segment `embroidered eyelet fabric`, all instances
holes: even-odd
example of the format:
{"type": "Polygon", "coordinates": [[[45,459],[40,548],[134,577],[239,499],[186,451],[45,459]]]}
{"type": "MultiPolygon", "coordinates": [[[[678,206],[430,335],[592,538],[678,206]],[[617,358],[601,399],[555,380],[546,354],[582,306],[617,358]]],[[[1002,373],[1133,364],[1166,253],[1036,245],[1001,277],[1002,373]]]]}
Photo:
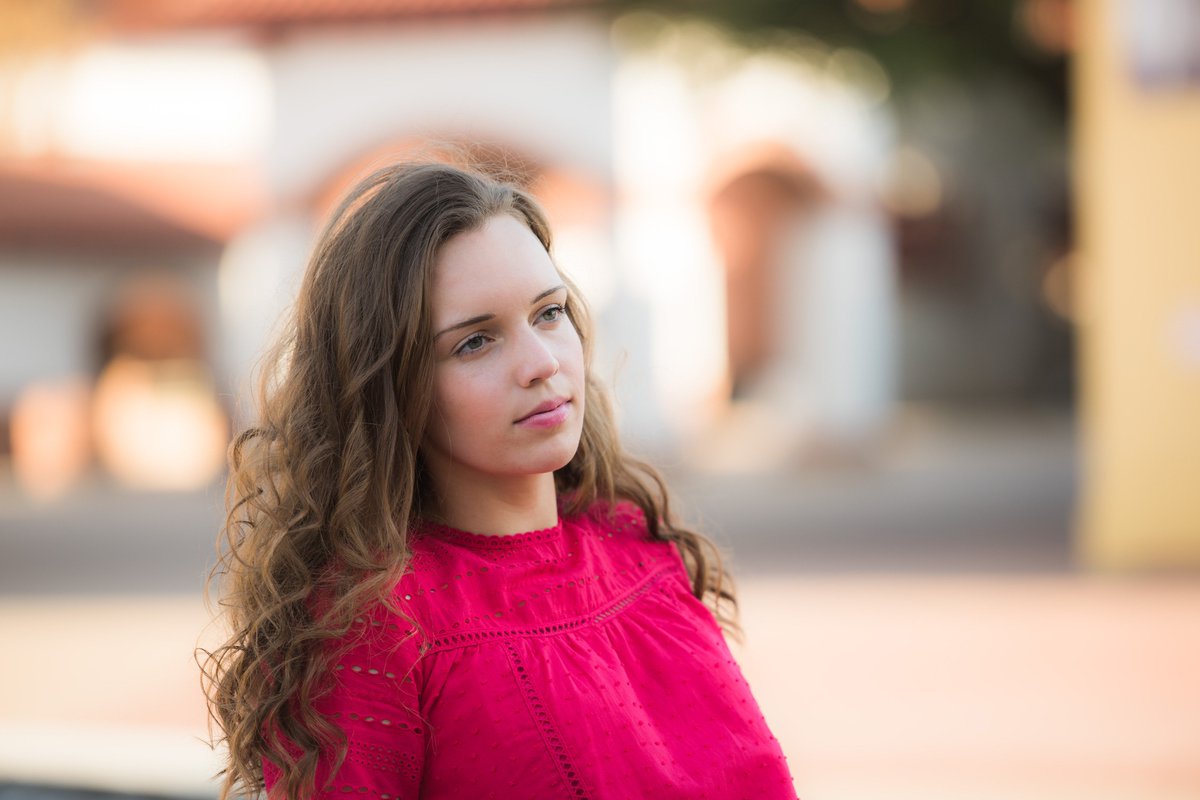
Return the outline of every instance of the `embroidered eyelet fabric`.
{"type": "MultiPolygon", "coordinates": [[[[334,668],[333,688],[316,706],[346,733],[349,752],[334,775],[325,757],[318,770],[319,796],[379,800],[496,798],[503,800],[670,798],[752,799],[797,798],[786,761],[709,609],[692,595],[684,564],[674,544],[651,539],[639,509],[626,505],[561,519],[554,528],[506,536],[486,536],[424,522],[413,532],[411,565],[395,588],[397,603],[417,624],[382,609],[365,615],[349,649],[334,668]]],[[[268,790],[279,776],[267,768],[268,790]]]]}

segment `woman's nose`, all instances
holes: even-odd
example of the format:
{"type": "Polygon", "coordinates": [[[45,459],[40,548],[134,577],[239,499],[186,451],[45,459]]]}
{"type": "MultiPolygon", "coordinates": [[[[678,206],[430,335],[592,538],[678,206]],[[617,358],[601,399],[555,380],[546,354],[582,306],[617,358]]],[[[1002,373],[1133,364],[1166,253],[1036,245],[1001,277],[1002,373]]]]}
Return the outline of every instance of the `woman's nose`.
{"type": "Polygon", "coordinates": [[[559,362],[548,343],[535,329],[530,329],[522,338],[522,345],[519,351],[519,360],[518,367],[519,381],[522,386],[528,386],[551,377],[559,371],[559,362]]]}

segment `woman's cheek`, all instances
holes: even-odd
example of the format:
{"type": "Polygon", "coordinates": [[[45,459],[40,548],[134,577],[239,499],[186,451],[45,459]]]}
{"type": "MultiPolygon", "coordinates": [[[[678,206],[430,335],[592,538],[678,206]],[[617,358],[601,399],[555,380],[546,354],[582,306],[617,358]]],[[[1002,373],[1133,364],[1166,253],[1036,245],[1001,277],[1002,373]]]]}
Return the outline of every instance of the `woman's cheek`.
{"type": "Polygon", "coordinates": [[[583,355],[582,350],[582,343],[577,333],[572,325],[565,325],[562,330],[563,334],[559,342],[559,352],[558,359],[560,363],[560,369],[569,365],[574,372],[579,372],[582,368],[583,355]]]}

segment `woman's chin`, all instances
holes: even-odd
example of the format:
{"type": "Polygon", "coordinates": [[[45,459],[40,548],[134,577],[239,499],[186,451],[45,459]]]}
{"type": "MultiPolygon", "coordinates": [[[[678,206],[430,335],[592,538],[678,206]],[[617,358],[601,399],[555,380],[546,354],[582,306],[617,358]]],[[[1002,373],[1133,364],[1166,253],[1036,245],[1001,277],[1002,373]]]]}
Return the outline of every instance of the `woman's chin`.
{"type": "Polygon", "coordinates": [[[564,443],[559,447],[549,449],[535,460],[531,460],[527,465],[527,474],[540,474],[556,472],[569,464],[578,450],[579,444],[577,439],[570,443],[564,443]]]}

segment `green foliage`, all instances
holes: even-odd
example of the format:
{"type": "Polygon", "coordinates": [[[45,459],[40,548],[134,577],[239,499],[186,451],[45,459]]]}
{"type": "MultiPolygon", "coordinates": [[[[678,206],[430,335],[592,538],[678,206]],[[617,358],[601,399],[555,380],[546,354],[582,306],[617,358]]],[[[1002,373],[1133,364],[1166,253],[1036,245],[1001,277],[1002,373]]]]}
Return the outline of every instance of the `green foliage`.
{"type": "Polygon", "coordinates": [[[912,0],[894,3],[902,8],[896,11],[871,11],[855,0],[631,0],[612,0],[612,7],[619,12],[637,10],[652,11],[672,17],[702,19],[721,27],[736,39],[750,46],[769,44],[782,33],[807,33],[831,47],[852,47],[871,54],[886,69],[898,93],[931,76],[970,82],[996,75],[1018,82],[1032,93],[1038,94],[1060,115],[1065,117],[1068,87],[1066,58],[1041,52],[1027,40],[1016,18],[1020,0],[912,0]]]}

